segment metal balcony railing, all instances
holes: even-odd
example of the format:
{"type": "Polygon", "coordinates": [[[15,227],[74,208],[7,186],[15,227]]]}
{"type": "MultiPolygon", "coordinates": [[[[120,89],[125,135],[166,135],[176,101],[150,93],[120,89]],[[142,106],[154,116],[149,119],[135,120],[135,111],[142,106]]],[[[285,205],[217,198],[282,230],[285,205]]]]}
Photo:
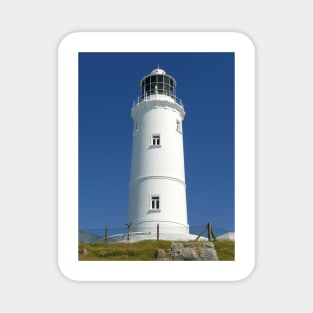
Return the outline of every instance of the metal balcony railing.
{"type": "Polygon", "coordinates": [[[158,94],[145,95],[137,97],[133,102],[133,108],[140,104],[140,103],[144,101],[163,100],[169,101],[177,104],[183,107],[184,107],[183,104],[182,100],[175,95],[171,95],[161,94],[162,93],[158,94]]]}

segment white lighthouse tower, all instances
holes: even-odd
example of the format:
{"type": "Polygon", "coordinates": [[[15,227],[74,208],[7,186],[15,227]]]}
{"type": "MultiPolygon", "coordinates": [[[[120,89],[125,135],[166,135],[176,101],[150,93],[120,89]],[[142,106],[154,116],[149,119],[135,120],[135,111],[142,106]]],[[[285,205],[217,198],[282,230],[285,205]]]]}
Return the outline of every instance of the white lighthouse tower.
{"type": "Polygon", "coordinates": [[[183,104],[176,96],[176,80],[161,69],[157,68],[141,80],[140,84],[142,93],[132,108],[131,115],[134,123],[130,182],[129,189],[128,228],[131,240],[156,239],[157,227],[159,231],[159,238],[173,240],[177,239],[184,240],[192,239],[194,235],[189,235],[189,226],[187,222],[186,188],[185,179],[183,141],[183,129],[182,125],[185,114],[183,104]]]}

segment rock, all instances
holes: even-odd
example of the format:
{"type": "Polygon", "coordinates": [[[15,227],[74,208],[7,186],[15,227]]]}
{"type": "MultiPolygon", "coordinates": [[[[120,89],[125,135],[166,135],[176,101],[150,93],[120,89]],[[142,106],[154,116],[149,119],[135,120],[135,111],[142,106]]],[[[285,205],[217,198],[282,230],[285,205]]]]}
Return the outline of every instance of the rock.
{"type": "Polygon", "coordinates": [[[177,261],[184,261],[184,258],[182,254],[181,255],[179,251],[175,251],[177,252],[172,253],[172,260],[177,261]]]}
{"type": "Polygon", "coordinates": [[[159,260],[165,260],[163,261],[171,260],[171,250],[169,249],[165,250],[163,249],[157,249],[156,254],[156,258],[159,260]]]}
{"type": "Polygon", "coordinates": [[[156,252],[156,258],[159,260],[188,261],[218,261],[217,253],[212,242],[171,242],[171,250],[158,249],[156,252]]]}
{"type": "Polygon", "coordinates": [[[197,255],[195,250],[191,248],[184,248],[181,253],[183,257],[183,260],[186,261],[192,261],[197,260],[197,255]]]}
{"type": "Polygon", "coordinates": [[[165,256],[165,250],[163,249],[157,249],[156,253],[156,257],[159,258],[164,258],[165,256]]]}
{"type": "Polygon", "coordinates": [[[88,250],[84,248],[85,249],[79,249],[79,255],[87,255],[88,254],[88,250]]]}
{"type": "Polygon", "coordinates": [[[172,251],[180,250],[184,248],[184,245],[182,243],[178,242],[173,242],[172,244],[171,242],[171,247],[172,251]]]}
{"type": "Polygon", "coordinates": [[[210,247],[201,247],[200,250],[200,260],[205,261],[217,261],[218,259],[217,254],[215,249],[210,247]]]}
{"type": "Polygon", "coordinates": [[[202,242],[202,245],[203,247],[214,248],[214,244],[211,242],[202,242]]]}

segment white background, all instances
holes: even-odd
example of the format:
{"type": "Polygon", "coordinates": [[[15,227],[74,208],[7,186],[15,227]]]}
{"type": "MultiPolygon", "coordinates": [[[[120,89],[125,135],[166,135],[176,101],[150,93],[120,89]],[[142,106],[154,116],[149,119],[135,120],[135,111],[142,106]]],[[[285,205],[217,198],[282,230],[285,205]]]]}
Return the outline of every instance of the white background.
{"type": "Polygon", "coordinates": [[[192,311],[214,310],[220,312],[239,311],[243,312],[284,311],[312,311],[310,284],[312,279],[311,234],[313,181],[312,122],[312,58],[313,54],[311,9],[308,1],[193,1],[191,7],[182,1],[161,1],[156,2],[138,1],[54,1],[29,1],[2,2],[0,6],[1,39],[0,62],[0,181],[1,283],[2,295],[1,306],[5,312],[52,312],[69,310],[78,312],[109,311],[192,311]],[[254,272],[245,280],[231,283],[195,282],[181,283],[130,282],[126,283],[74,282],[64,278],[57,268],[57,45],[64,36],[75,31],[237,31],[246,34],[254,41],[256,48],[256,264],[254,272]]]}
{"type": "Polygon", "coordinates": [[[255,122],[254,117],[255,103],[255,47],[248,37],[237,32],[76,32],[65,37],[59,46],[58,63],[58,264],[63,274],[71,279],[79,281],[152,281],[228,281],[241,280],[249,275],[255,266],[255,157],[255,122]],[[235,221],[236,239],[235,262],[214,262],[209,264],[205,262],[124,262],[79,262],[77,256],[78,192],[77,184],[78,180],[78,146],[78,108],[77,104],[78,86],[78,53],[84,51],[102,52],[107,51],[173,51],[196,52],[203,51],[234,52],[236,57],[235,64],[235,167],[235,221]]]}

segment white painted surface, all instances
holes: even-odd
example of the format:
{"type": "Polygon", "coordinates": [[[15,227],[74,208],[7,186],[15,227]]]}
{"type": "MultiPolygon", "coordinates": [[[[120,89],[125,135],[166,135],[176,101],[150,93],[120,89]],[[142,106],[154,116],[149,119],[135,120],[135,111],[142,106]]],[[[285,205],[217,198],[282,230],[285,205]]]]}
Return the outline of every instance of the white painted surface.
{"type": "Polygon", "coordinates": [[[217,237],[217,239],[222,240],[230,240],[235,241],[235,233],[233,232],[228,232],[224,234],[217,237]]]}
{"type": "MultiPolygon", "coordinates": [[[[106,242],[135,242],[143,240],[157,240],[157,234],[154,232],[130,232],[129,235],[126,233],[119,234],[111,236],[108,237],[106,242]]],[[[191,234],[175,233],[165,233],[161,231],[160,235],[159,236],[159,240],[171,240],[175,241],[179,240],[184,241],[189,241],[193,240],[193,241],[199,236],[195,235],[191,234]]],[[[197,241],[208,241],[208,238],[204,237],[199,237],[197,241]]]]}
{"type": "Polygon", "coordinates": [[[189,235],[189,226],[187,222],[186,192],[184,162],[182,123],[185,113],[182,105],[177,104],[173,98],[165,95],[151,95],[132,108],[131,115],[134,121],[131,173],[129,188],[129,194],[128,223],[131,224],[131,232],[150,232],[155,234],[158,223],[160,228],[160,234],[172,234],[168,236],[172,238],[174,234],[189,235]],[[151,208],[151,196],[160,196],[160,210],[151,208]],[[160,135],[160,145],[156,146],[152,144],[152,135],[160,135]],[[179,121],[180,129],[176,128],[179,121]]]}
{"type": "Polygon", "coordinates": [[[153,69],[155,70],[151,71],[151,74],[165,74],[167,73],[163,70],[159,68],[157,69],[153,69]]]}

